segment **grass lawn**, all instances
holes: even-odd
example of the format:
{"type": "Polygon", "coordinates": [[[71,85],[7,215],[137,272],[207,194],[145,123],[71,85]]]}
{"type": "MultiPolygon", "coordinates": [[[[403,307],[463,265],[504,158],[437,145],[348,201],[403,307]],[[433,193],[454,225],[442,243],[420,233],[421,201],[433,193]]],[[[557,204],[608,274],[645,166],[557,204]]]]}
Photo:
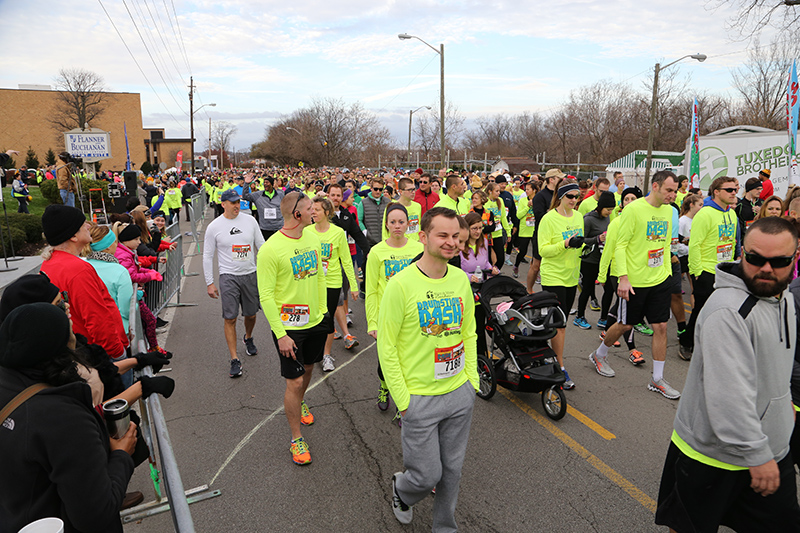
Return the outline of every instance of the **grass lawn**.
{"type": "MultiPolygon", "coordinates": [[[[29,184],[28,190],[33,199],[32,201],[28,203],[28,208],[31,214],[41,216],[49,203],[42,195],[38,186],[30,186],[29,184]]],[[[18,209],[18,201],[12,197],[12,189],[10,184],[2,190],[4,204],[5,202],[6,211],[16,213],[18,209]]]]}

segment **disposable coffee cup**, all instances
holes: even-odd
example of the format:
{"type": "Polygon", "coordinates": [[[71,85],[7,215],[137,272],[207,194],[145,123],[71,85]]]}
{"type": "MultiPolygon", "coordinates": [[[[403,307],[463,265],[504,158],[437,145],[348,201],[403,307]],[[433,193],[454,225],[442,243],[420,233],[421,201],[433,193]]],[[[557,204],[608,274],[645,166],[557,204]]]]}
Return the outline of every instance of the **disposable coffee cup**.
{"type": "Polygon", "coordinates": [[[19,533],[64,533],[64,523],[60,518],[50,517],[38,520],[29,524],[19,531],[19,533]]]}
{"type": "Polygon", "coordinates": [[[130,422],[130,410],[127,401],[123,399],[115,399],[103,404],[104,415],[108,431],[111,438],[118,439],[122,438],[127,432],[130,422]]]}

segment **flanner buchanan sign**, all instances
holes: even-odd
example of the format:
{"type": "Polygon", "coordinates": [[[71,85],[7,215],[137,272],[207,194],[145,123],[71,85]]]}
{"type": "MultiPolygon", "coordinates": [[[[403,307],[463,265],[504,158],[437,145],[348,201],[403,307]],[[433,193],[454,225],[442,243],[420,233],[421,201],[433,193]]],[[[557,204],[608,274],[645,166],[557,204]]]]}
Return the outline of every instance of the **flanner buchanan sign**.
{"type": "Polygon", "coordinates": [[[111,152],[110,133],[106,132],[83,132],[79,133],[64,133],[66,150],[74,157],[80,158],[103,159],[111,158],[111,152]]]}

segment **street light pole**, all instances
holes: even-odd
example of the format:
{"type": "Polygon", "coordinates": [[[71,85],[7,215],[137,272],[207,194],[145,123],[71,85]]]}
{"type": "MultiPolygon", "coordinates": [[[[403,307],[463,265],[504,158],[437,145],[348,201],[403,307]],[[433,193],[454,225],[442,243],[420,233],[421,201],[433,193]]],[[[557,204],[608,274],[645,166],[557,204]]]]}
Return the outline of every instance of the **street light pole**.
{"type": "Polygon", "coordinates": [[[414,39],[418,40],[430,48],[435,52],[440,55],[440,153],[441,167],[445,169],[445,109],[444,76],[444,45],[440,43],[440,48],[437,49],[419,37],[405,33],[398,34],[398,38],[402,40],[414,39]]]}
{"type": "Polygon", "coordinates": [[[408,142],[408,160],[410,164],[412,155],[411,150],[411,145],[412,123],[412,117],[414,113],[424,108],[429,110],[432,108],[429,106],[422,106],[414,110],[410,110],[409,115],[409,119],[408,142]]]}
{"type": "Polygon", "coordinates": [[[661,71],[686,58],[691,58],[703,62],[707,59],[707,55],[698,53],[684,56],[662,67],[657,62],[655,65],[654,74],[653,89],[648,136],[648,144],[643,191],[646,196],[649,189],[650,173],[652,166],[652,153],[653,149],[655,120],[657,106],[658,92],[658,83],[660,71],[661,71]]]}
{"type": "MultiPolygon", "coordinates": [[[[202,105],[195,111],[193,108],[193,94],[194,90],[193,81],[193,77],[190,77],[190,89],[189,93],[190,111],[190,136],[191,154],[190,175],[194,176],[195,170],[195,149],[194,145],[195,141],[194,136],[194,131],[193,118],[195,113],[200,111],[203,107],[210,106],[216,106],[216,103],[211,103],[202,105]]],[[[210,140],[211,136],[210,131],[210,116],[209,119],[209,156],[210,154],[210,140]]]]}

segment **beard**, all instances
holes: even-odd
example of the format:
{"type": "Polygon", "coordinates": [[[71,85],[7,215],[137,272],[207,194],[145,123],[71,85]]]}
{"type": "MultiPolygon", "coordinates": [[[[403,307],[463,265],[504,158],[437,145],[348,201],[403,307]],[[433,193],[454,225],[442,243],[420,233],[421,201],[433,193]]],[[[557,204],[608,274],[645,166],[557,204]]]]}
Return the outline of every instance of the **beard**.
{"type": "Polygon", "coordinates": [[[758,297],[763,297],[776,296],[782,293],[788,286],[791,280],[792,269],[789,269],[787,275],[782,278],[779,278],[773,274],[761,273],[749,278],[747,275],[743,275],[743,280],[749,291],[754,295],[758,297]]]}

